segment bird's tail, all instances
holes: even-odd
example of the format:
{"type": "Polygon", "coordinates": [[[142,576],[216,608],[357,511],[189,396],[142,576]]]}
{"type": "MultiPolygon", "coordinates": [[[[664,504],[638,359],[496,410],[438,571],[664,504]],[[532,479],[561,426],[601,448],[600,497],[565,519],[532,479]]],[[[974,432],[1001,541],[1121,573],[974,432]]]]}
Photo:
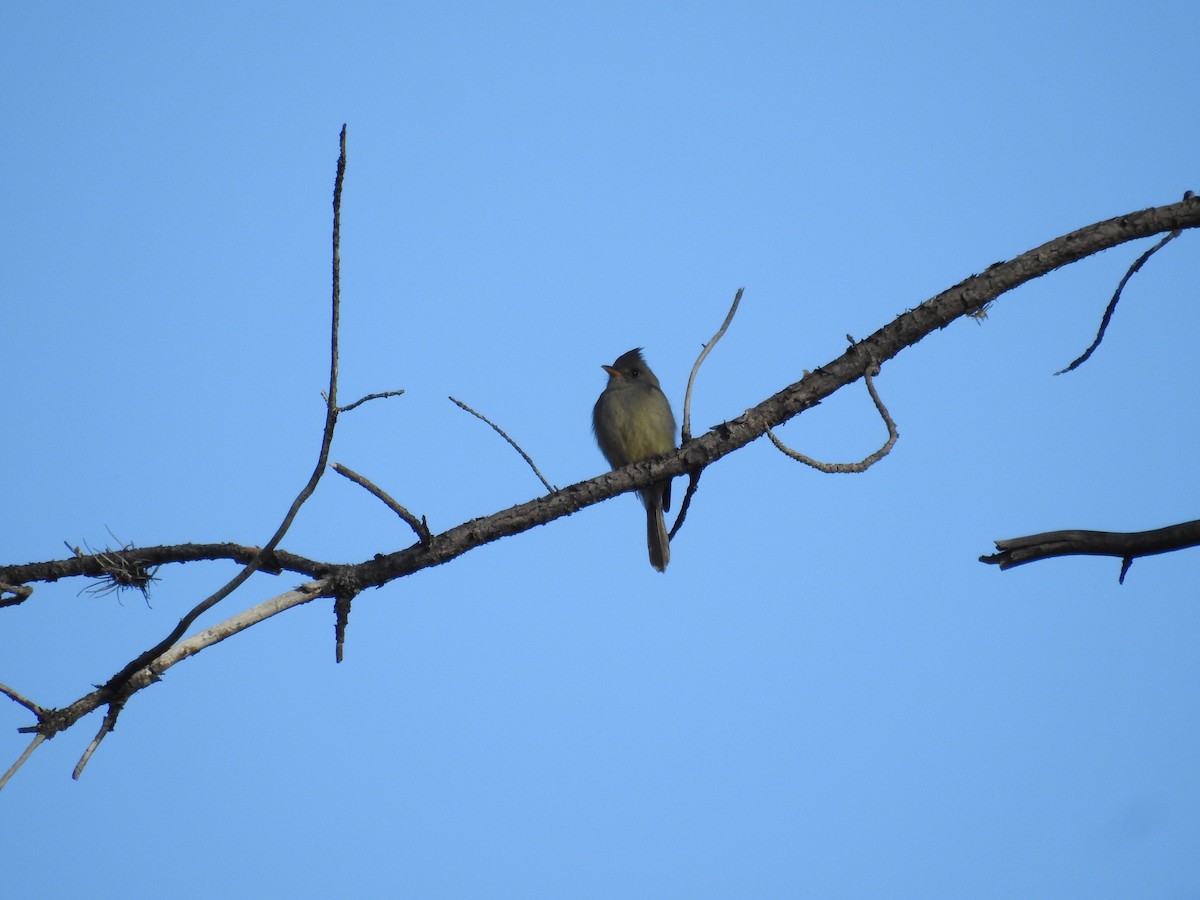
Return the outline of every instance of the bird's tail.
{"type": "Polygon", "coordinates": [[[647,525],[647,541],[650,561],[652,566],[659,572],[664,572],[670,560],[669,540],[666,527],[662,503],[661,492],[652,501],[646,503],[647,525]]]}

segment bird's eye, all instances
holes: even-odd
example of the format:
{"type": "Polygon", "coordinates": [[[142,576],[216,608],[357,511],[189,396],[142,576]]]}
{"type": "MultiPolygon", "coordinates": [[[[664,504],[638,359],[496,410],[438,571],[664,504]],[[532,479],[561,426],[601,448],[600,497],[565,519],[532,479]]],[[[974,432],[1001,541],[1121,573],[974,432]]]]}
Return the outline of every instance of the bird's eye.
{"type": "Polygon", "coordinates": [[[630,371],[630,376],[636,379],[636,378],[640,377],[640,370],[637,368],[632,368],[630,371]]]}

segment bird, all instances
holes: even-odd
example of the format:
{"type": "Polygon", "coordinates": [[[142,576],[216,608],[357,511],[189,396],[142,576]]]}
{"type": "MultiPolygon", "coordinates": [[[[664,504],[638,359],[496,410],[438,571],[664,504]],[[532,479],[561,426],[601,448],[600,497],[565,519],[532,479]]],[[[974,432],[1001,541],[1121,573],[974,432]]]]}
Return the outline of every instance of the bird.
{"type": "MultiPolygon", "coordinates": [[[[621,355],[612,365],[602,366],[609,379],[593,410],[593,430],[601,451],[614,470],[673,450],[676,446],[675,436],[676,426],[670,404],[662,390],[657,378],[646,363],[640,347],[621,355]]],[[[642,489],[640,493],[647,517],[647,544],[651,566],[664,573],[671,556],[663,511],[669,510],[671,483],[668,479],[642,489]]]]}

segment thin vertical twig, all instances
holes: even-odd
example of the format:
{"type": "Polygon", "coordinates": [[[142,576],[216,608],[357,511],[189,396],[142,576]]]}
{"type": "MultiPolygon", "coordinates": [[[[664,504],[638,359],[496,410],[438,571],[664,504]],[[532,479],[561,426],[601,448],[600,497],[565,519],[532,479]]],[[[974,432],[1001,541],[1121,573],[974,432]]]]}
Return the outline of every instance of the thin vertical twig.
{"type": "MultiPolygon", "coordinates": [[[[229,595],[251,577],[271,555],[292,525],[301,507],[312,495],[326,468],[338,411],[336,402],[338,375],[340,296],[340,207],[346,163],[346,126],[343,125],[340,135],[340,149],[336,172],[334,192],[332,316],[329,389],[325,396],[326,414],[318,460],[308,481],[295,498],[273,536],[234,578],[188,612],[165,638],[130,662],[104,684],[103,689],[108,694],[111,711],[121,688],[133,675],[175,644],[197,618],[229,595]]],[[[81,768],[98,743],[110,729],[103,728],[80,762],[81,768]]]]}
{"type": "Polygon", "coordinates": [[[744,288],[739,288],[723,323],[710,341],[704,345],[691,371],[686,390],[683,417],[682,438],[681,443],[685,443],[690,440],[692,436],[691,432],[690,411],[693,387],[699,368],[708,354],[724,334],[736,313],[744,292],[744,288]]]}

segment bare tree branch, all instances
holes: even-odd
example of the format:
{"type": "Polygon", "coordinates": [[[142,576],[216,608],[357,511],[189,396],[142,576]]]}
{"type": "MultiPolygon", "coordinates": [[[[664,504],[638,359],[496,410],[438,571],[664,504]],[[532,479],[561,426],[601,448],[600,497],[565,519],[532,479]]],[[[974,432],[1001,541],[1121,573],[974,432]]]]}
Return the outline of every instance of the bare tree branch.
{"type": "Polygon", "coordinates": [[[502,437],[517,451],[530,467],[538,478],[546,488],[548,492],[552,492],[556,489],[545,479],[530,456],[502,429],[483,415],[452,396],[449,399],[460,408],[486,423],[502,437]]]}
{"type": "MultiPolygon", "coordinates": [[[[338,408],[339,413],[348,412],[365,403],[372,400],[388,398],[402,395],[406,392],[402,389],[369,394],[347,405],[338,408]]],[[[323,391],[322,396],[327,400],[327,396],[323,391]]]]}
{"type": "Polygon", "coordinates": [[[411,527],[421,542],[427,542],[431,536],[426,522],[423,517],[419,519],[380,488],[359,474],[340,464],[335,463],[330,466],[334,471],[359,485],[378,498],[411,527]]]}
{"type": "Polygon", "coordinates": [[[335,599],[334,607],[335,617],[335,662],[339,664],[343,661],[344,655],[345,634],[348,626],[348,622],[353,596],[349,594],[339,594],[335,599]]]}
{"type": "MultiPolygon", "coordinates": [[[[716,344],[726,332],[739,307],[744,291],[744,287],[737,290],[729,310],[723,322],[709,342],[704,345],[690,373],[685,394],[681,440],[682,445],[691,440],[691,402],[693,387],[700,366],[716,344]]],[[[697,489],[702,472],[702,467],[688,471],[689,481],[674,522],[668,534],[668,541],[674,538],[684,523],[697,489]]]]}
{"type": "Polygon", "coordinates": [[[826,463],[818,461],[787,446],[768,428],[767,435],[776,448],[791,458],[825,473],[861,473],[890,453],[898,439],[898,431],[887,409],[881,400],[874,386],[873,376],[879,373],[878,366],[863,373],[864,380],[869,394],[877,410],[883,419],[888,432],[888,439],[878,450],[856,463],[826,463]]]}
{"type": "Polygon", "coordinates": [[[141,687],[134,687],[133,677],[175,645],[195,620],[231,593],[251,576],[274,550],[289,529],[303,503],[311,496],[325,468],[337,418],[338,343],[340,307],[340,259],[339,255],[341,195],[346,163],[346,126],[342,127],[333,202],[333,269],[330,382],[327,394],[325,424],[317,463],[307,483],[297,496],[273,536],[233,579],[186,614],[168,636],[130,662],[103,685],[65,710],[43,710],[33,731],[49,738],[100,705],[108,705],[108,712],[99,732],[76,767],[76,778],[104,736],[110,732],[128,697],[141,687]],[[69,711],[75,708],[79,711],[72,715],[69,711]]]}
{"type": "MultiPolygon", "coordinates": [[[[687,472],[698,471],[764,435],[767,430],[789,420],[957,318],[971,314],[1021,284],[1097,252],[1159,232],[1200,227],[1200,201],[1190,198],[1180,203],[1124,215],[1077,230],[972,277],[917,306],[793,384],[670,453],[566,487],[551,494],[453,527],[420,543],[352,565],[315,564],[324,571],[320,578],[181,641],[179,637],[201,612],[211,607],[276,555],[275,548],[324,469],[337,413],[338,210],[345,159],[345,128],[335,192],[334,291],[330,388],[326,411],[326,425],[317,467],[270,542],[257,553],[238,578],[197,607],[168,638],[130,663],[108,682],[62,709],[37,709],[38,724],[21,730],[47,739],[103,705],[115,714],[132,694],[157,681],[162,672],[189,656],[283,610],[321,597],[352,598],[367,587],[379,586],[416,571],[445,563],[475,548],[565,516],[612,497],[687,472]]],[[[0,582],[21,584],[8,573],[0,570],[0,582]]]]}
{"type": "Polygon", "coordinates": [[[690,418],[692,391],[699,368],[707,356],[726,332],[739,307],[744,291],[744,287],[738,289],[725,319],[710,341],[703,345],[702,350],[694,364],[689,377],[685,394],[681,443],[685,443],[692,439],[690,418]]]}
{"type": "Polygon", "coordinates": [[[43,711],[41,707],[14,690],[0,683],[0,693],[4,694],[14,701],[27,708],[36,715],[41,715],[43,711]]]}
{"type": "Polygon", "coordinates": [[[886,361],[957,318],[978,309],[1020,285],[1097,252],[1165,230],[1200,227],[1200,200],[1192,198],[1176,204],[1132,213],[1091,225],[1045,243],[1007,262],[996,264],[904,313],[833,360],[733,419],[721,424],[673,452],[562,489],[553,494],[456,527],[436,536],[427,544],[383,555],[342,571],[361,588],[376,586],[426,567],[442,564],[473,548],[532,528],[615,496],[709,464],[745,446],[775,426],[812,407],[843,386],[860,378],[869,367],[886,361]]]}
{"type": "Polygon", "coordinates": [[[107,712],[103,718],[101,725],[96,735],[87,747],[73,770],[72,779],[78,780],[91,757],[105,736],[114,730],[117,718],[124,706],[125,697],[121,699],[110,701],[107,712]]]}
{"type": "Polygon", "coordinates": [[[33,592],[33,588],[26,585],[16,584],[0,583],[0,607],[19,605],[31,596],[33,592]],[[5,593],[12,596],[5,597],[5,593]]]}
{"type": "Polygon", "coordinates": [[[4,774],[0,779],[0,789],[1,791],[10,779],[21,767],[38,747],[48,739],[45,734],[36,734],[33,739],[20,756],[8,770],[4,774]]]}
{"type": "Polygon", "coordinates": [[[321,597],[328,596],[334,588],[330,581],[324,580],[309,583],[261,603],[176,644],[146,666],[135,671],[124,684],[122,698],[114,701],[102,686],[60,710],[39,710],[39,725],[17,728],[18,732],[36,734],[37,738],[26,750],[0,782],[0,788],[19,769],[36,747],[59,731],[65,730],[101,706],[111,704],[110,711],[76,768],[73,777],[77,778],[103,737],[112,730],[116,718],[111,709],[113,702],[122,705],[134,693],[160,680],[162,673],[191,656],[283,611],[321,597]]]}
{"type": "Polygon", "coordinates": [[[980,562],[999,566],[1001,570],[1054,557],[1072,555],[1112,556],[1123,560],[1119,580],[1121,584],[1134,558],[1164,553],[1200,545],[1200,519],[1153,530],[1129,533],[1079,530],[1062,530],[997,541],[995,545],[1000,552],[990,556],[980,556],[980,562]]]}
{"type": "Polygon", "coordinates": [[[344,124],[340,136],[340,149],[335,179],[333,203],[332,276],[332,307],[330,337],[330,374],[327,394],[325,423],[317,462],[307,482],[296,497],[273,535],[255,557],[229,582],[186,614],[168,636],[129,663],[106,683],[105,688],[114,694],[129,677],[179,640],[196,619],[234,591],[254,573],[274,550],[290,528],[300,508],[312,495],[325,470],[338,414],[337,400],[340,308],[340,208],[346,161],[346,127],[344,124]]]}
{"type": "MultiPolygon", "coordinates": [[[[101,555],[82,555],[59,560],[4,567],[0,567],[0,578],[19,585],[34,582],[52,582],[71,577],[103,577],[106,562],[119,561],[122,565],[133,568],[157,568],[163,565],[203,561],[230,561],[245,565],[264,552],[262,548],[231,543],[208,543],[143,547],[120,551],[107,551],[101,555]]],[[[276,575],[284,571],[291,571],[316,579],[328,573],[332,565],[280,550],[263,555],[258,571],[276,575]]],[[[21,589],[31,593],[31,587],[21,589]]]]}
{"type": "MultiPolygon", "coordinates": [[[[1144,253],[1133,263],[1119,283],[1104,313],[1095,339],[1085,352],[1066,367],[1053,374],[1060,375],[1072,371],[1088,359],[1098,347],[1104,336],[1118,302],[1126,285],[1133,275],[1159,250],[1182,233],[1181,228],[1173,230],[1144,253]]],[[[1192,198],[1193,192],[1189,190],[1184,193],[1184,201],[1192,198]]]]}

